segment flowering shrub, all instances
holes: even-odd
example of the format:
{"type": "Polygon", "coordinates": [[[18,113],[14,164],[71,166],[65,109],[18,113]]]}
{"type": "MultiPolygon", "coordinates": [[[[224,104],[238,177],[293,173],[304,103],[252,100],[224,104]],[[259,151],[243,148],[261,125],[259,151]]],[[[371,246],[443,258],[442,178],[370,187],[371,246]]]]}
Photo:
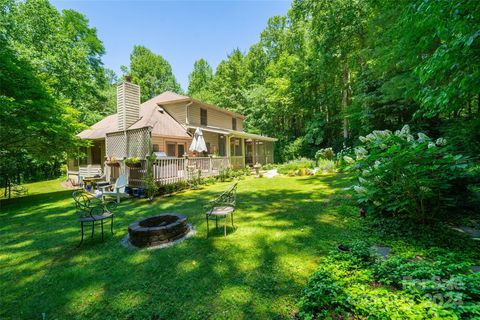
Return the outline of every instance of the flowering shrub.
{"type": "Polygon", "coordinates": [[[455,155],[450,152],[445,139],[440,138],[435,141],[422,133],[418,133],[416,138],[411,134],[408,124],[394,133],[388,130],[382,131],[375,131],[365,137],[358,137],[363,144],[355,149],[356,158],[354,168],[357,172],[358,184],[353,187],[354,195],[359,203],[371,213],[408,214],[420,218],[424,221],[436,213],[447,207],[456,205],[459,200],[464,201],[468,191],[464,179],[468,177],[466,169],[467,165],[466,159],[461,155],[455,155]]]}
{"type": "Polygon", "coordinates": [[[333,160],[335,156],[335,153],[331,147],[329,148],[324,148],[317,151],[315,155],[315,158],[317,161],[321,159],[328,160],[333,160]]]}
{"type": "Polygon", "coordinates": [[[344,171],[349,170],[352,165],[353,165],[355,161],[352,157],[354,153],[353,149],[351,147],[347,147],[343,146],[345,147],[337,153],[335,159],[336,157],[336,165],[340,171],[344,171]]]}

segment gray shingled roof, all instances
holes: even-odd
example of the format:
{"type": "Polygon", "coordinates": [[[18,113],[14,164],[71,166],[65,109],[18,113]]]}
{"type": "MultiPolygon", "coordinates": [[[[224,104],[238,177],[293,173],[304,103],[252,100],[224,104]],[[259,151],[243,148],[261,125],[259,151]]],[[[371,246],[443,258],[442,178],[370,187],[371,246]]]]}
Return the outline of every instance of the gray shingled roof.
{"type": "MultiPolygon", "coordinates": [[[[186,100],[191,98],[183,96],[167,91],[141,104],[140,109],[140,119],[127,129],[134,129],[146,127],[152,127],[152,133],[160,135],[171,136],[185,138],[190,138],[190,137],[185,128],[166,112],[161,113],[162,109],[158,105],[166,102],[186,100]]],[[[76,135],[82,139],[100,139],[105,138],[106,134],[110,132],[115,132],[119,130],[117,124],[118,120],[117,113],[106,117],[89,128],[76,135]]]]}

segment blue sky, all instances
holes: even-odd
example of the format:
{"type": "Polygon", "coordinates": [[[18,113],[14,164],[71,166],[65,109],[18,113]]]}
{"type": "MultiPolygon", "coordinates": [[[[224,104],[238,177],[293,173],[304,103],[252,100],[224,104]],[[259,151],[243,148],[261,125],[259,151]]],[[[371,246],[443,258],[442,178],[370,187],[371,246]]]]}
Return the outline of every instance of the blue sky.
{"type": "Polygon", "coordinates": [[[268,18],[275,15],[285,15],[290,7],[290,1],[128,1],[51,1],[60,10],[68,8],[84,13],[90,21],[90,25],[97,28],[99,38],[103,41],[106,51],[103,61],[105,65],[120,75],[120,65],[129,65],[129,56],[132,49],[135,44],[143,45],[165,58],[172,66],[174,74],[185,91],[188,85],[188,75],[192,69],[194,61],[200,58],[205,58],[213,68],[235,48],[245,51],[253,44],[258,41],[260,33],[266,26],[268,18]]]}

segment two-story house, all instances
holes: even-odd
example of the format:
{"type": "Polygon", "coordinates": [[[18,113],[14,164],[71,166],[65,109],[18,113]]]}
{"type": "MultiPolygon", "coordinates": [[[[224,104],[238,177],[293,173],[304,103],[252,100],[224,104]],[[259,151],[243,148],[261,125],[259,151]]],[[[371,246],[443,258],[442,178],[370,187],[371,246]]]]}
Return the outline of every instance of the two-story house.
{"type": "Polygon", "coordinates": [[[89,128],[78,134],[78,138],[92,140],[92,145],[84,150],[86,157],[78,160],[69,160],[68,165],[69,171],[84,171],[85,176],[104,169],[104,161],[106,157],[114,157],[120,160],[130,157],[136,157],[144,159],[150,150],[163,152],[169,157],[201,157],[210,156],[227,158],[231,167],[242,167],[259,163],[273,163],[273,144],[276,139],[260,135],[248,133],[243,130],[243,115],[172,92],[165,92],[143,103],[140,103],[140,87],[127,81],[122,81],[117,87],[117,113],[106,117],[89,128]],[[189,151],[193,133],[197,128],[201,128],[208,151],[203,154],[197,154],[189,151]]]}

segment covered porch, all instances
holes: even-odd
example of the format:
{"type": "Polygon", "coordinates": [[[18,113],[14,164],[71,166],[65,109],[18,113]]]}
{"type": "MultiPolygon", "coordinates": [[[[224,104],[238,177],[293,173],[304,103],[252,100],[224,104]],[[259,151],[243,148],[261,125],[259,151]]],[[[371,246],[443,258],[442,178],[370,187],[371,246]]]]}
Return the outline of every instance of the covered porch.
{"type": "MultiPolygon", "coordinates": [[[[186,153],[188,146],[187,141],[175,144],[183,148],[173,148],[169,152],[169,139],[165,140],[165,158],[156,160],[153,166],[154,178],[161,184],[167,184],[189,179],[188,168],[194,167],[203,177],[219,175],[223,167],[237,169],[257,164],[274,163],[273,150],[273,144],[276,139],[238,131],[209,128],[201,128],[206,145],[208,151],[200,153],[186,153]]],[[[68,164],[68,178],[73,182],[79,183],[86,177],[101,177],[107,181],[113,182],[121,174],[126,174],[130,186],[143,186],[147,171],[145,157],[150,150],[157,151],[154,147],[156,140],[152,139],[149,127],[119,132],[108,133],[105,139],[98,139],[92,140],[92,145],[82,150],[86,156],[80,159],[69,159],[68,164]],[[141,166],[137,168],[129,168],[125,166],[124,160],[129,157],[137,157],[141,159],[141,166]],[[110,157],[114,156],[119,163],[118,167],[105,165],[106,156],[110,157]]],[[[188,130],[197,129],[192,127],[188,130]]]]}
{"type": "Polygon", "coordinates": [[[105,139],[94,139],[90,147],[82,147],[79,151],[85,155],[83,157],[75,158],[69,158],[67,162],[67,179],[68,179],[75,183],[79,183],[79,177],[86,177],[102,175],[104,171],[104,160],[106,156],[105,143],[105,139]]]}
{"type": "MultiPolygon", "coordinates": [[[[203,154],[203,156],[209,156],[228,157],[231,168],[242,168],[248,166],[252,166],[257,163],[261,164],[274,163],[273,149],[276,139],[259,135],[238,131],[207,127],[199,127],[202,131],[208,151],[203,154]]],[[[193,133],[196,127],[188,127],[189,131],[193,133]]]]}

